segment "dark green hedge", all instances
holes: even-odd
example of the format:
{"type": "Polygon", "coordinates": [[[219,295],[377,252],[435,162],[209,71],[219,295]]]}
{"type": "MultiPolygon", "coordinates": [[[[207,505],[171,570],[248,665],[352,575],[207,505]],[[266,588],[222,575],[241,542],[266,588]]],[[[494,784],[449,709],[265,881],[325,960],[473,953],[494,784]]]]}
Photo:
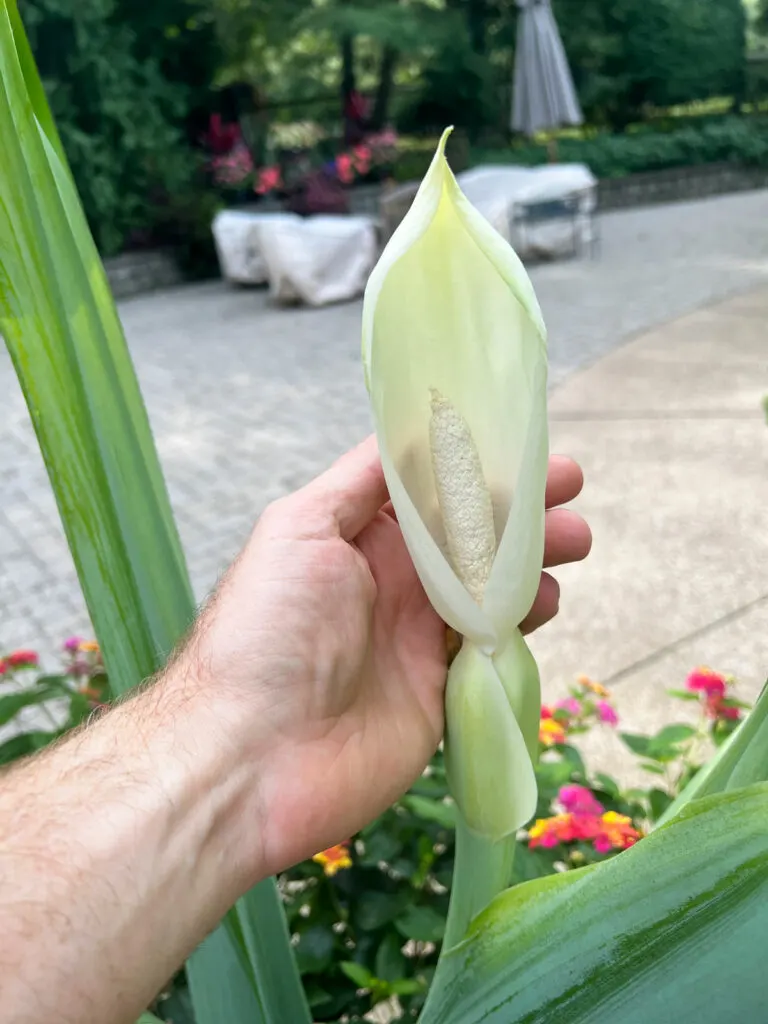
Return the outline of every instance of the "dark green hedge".
{"type": "MultiPolygon", "coordinates": [[[[561,162],[582,162],[587,164],[598,178],[613,178],[641,172],[727,161],[750,165],[768,165],[768,122],[762,119],[733,117],[698,125],[689,125],[667,132],[648,130],[619,135],[603,134],[584,139],[561,139],[558,144],[558,157],[561,162]]],[[[472,164],[504,163],[530,165],[545,163],[549,157],[544,146],[527,143],[499,150],[475,149],[472,154],[472,164]]]]}

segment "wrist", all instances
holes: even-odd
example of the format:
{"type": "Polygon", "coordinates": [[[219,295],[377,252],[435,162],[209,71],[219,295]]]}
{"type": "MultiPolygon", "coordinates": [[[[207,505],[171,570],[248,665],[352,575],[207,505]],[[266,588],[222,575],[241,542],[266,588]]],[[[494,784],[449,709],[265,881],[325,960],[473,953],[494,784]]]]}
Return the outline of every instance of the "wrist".
{"type": "Polygon", "coordinates": [[[174,787],[172,798],[183,813],[190,833],[189,846],[196,851],[197,863],[217,891],[221,890],[222,913],[244,892],[270,872],[265,855],[268,846],[267,825],[262,805],[260,781],[268,755],[268,745],[239,700],[227,690],[197,676],[184,661],[183,659],[170,666],[154,687],[158,718],[164,739],[167,778],[163,780],[165,788],[174,787]]]}

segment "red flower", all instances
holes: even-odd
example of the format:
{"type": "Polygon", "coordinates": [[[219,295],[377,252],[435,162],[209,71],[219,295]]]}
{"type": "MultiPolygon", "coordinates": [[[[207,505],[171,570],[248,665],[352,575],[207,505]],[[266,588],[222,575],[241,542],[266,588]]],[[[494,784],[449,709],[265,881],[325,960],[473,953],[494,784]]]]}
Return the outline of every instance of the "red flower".
{"type": "Polygon", "coordinates": [[[213,154],[222,155],[229,153],[241,139],[241,130],[239,124],[224,124],[220,114],[212,114],[209,121],[208,131],[203,137],[203,142],[213,154]]]}
{"type": "Polygon", "coordinates": [[[38,654],[31,650],[26,650],[22,649],[11,653],[7,657],[6,662],[7,666],[16,668],[23,667],[32,667],[37,665],[39,661],[38,654]]]}
{"type": "Polygon", "coordinates": [[[0,659],[0,675],[4,675],[6,672],[8,667],[6,662],[4,660],[0,659]]]}
{"type": "Polygon", "coordinates": [[[722,696],[711,695],[706,698],[705,706],[706,712],[709,717],[716,719],[738,720],[740,717],[740,709],[736,706],[726,704],[722,696]]]}

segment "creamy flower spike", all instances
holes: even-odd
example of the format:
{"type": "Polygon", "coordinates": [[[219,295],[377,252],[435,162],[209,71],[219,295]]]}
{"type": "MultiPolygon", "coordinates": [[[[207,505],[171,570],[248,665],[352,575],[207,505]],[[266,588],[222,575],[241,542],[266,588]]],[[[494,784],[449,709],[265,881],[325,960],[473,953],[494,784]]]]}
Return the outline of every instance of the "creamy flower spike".
{"type": "Polygon", "coordinates": [[[387,246],[367,285],[363,316],[363,357],[382,461],[391,497],[411,556],[433,607],[465,640],[449,673],[446,697],[446,756],[451,789],[471,829],[495,839],[516,830],[535,810],[536,788],[532,761],[537,749],[540,695],[537,669],[518,628],[534,600],[542,565],[547,454],[545,326],[530,281],[514,251],[465,199],[444,158],[446,132],[411,208],[387,246]]]}

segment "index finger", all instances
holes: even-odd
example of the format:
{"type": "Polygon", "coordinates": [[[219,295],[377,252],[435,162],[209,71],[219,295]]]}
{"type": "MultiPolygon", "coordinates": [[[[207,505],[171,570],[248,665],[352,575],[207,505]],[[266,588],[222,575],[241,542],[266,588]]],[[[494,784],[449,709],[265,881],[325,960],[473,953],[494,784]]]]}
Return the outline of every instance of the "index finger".
{"type": "Polygon", "coordinates": [[[328,469],[300,491],[295,497],[313,511],[333,520],[341,537],[346,540],[352,540],[375,516],[388,499],[388,493],[375,436],[371,434],[366,440],[345,454],[328,469]]]}

